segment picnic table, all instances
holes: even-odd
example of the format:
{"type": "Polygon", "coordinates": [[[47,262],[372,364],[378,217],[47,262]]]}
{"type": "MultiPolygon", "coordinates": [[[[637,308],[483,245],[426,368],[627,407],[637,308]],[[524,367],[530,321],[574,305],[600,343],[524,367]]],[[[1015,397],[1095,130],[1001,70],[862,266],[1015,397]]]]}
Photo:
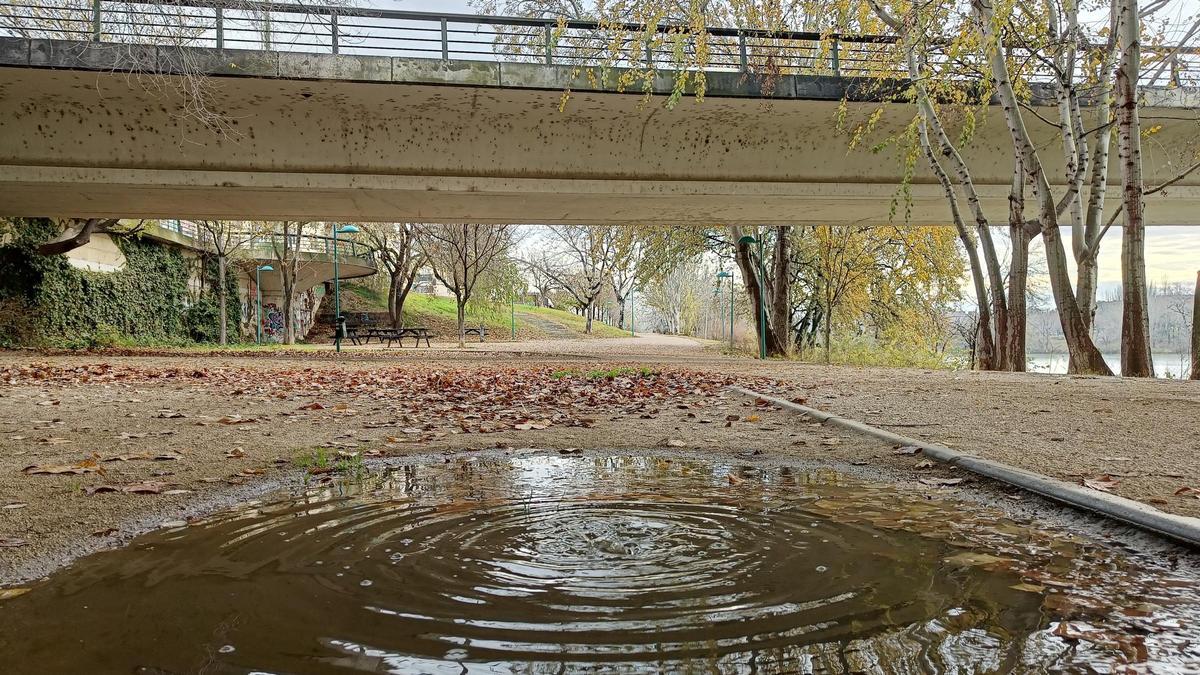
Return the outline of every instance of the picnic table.
{"type": "Polygon", "coordinates": [[[464,327],[464,336],[469,335],[479,335],[479,342],[483,342],[487,334],[486,324],[481,324],[477,327],[464,327]]]}
{"type": "Polygon", "coordinates": [[[368,344],[372,338],[377,339],[381,344],[386,341],[389,349],[393,341],[399,342],[401,349],[405,338],[414,337],[414,346],[419,346],[421,339],[425,341],[427,347],[431,347],[430,341],[431,333],[427,327],[417,326],[396,329],[392,328],[367,328],[362,333],[355,331],[356,338],[361,339],[363,344],[368,344]]]}

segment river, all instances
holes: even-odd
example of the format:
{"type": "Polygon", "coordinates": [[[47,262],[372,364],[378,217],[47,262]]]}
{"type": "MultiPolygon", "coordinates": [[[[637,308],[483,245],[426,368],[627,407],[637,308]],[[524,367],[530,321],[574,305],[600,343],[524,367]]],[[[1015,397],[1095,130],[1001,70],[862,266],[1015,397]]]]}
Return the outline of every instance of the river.
{"type": "MultiPolygon", "coordinates": [[[[1187,354],[1167,352],[1160,353],[1154,352],[1153,357],[1157,377],[1178,379],[1186,377],[1188,373],[1190,362],[1187,354]]],[[[1028,368],[1029,372],[1060,374],[1067,373],[1068,356],[1064,353],[1031,353],[1027,355],[1028,368]]],[[[1115,373],[1119,373],[1121,360],[1119,353],[1103,353],[1104,358],[1115,373]]]]}

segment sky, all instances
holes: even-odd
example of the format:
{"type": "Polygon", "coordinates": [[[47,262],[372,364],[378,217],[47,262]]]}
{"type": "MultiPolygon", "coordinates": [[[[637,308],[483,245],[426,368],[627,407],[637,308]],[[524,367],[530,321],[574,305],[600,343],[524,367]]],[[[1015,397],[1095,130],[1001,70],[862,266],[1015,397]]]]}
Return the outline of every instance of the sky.
{"type": "MultiPolygon", "coordinates": [[[[1196,213],[1196,226],[1186,227],[1152,227],[1147,230],[1146,245],[1147,279],[1153,282],[1182,282],[1190,285],[1195,283],[1197,271],[1200,271],[1200,213],[1196,213]]],[[[1099,286],[1098,297],[1102,299],[1121,284],[1120,262],[1121,232],[1120,227],[1113,227],[1102,242],[1099,263],[1099,286]]],[[[403,10],[457,13],[476,13],[466,0],[376,0],[371,6],[403,10]]],[[[1183,17],[1200,11],[1200,0],[1184,0],[1173,3],[1169,8],[1173,17],[1183,17]]],[[[1045,269],[1044,254],[1039,238],[1035,238],[1031,251],[1034,269],[1045,269]]],[[[1064,227],[1063,232],[1073,279],[1075,271],[1074,262],[1070,255],[1070,231],[1064,227]]],[[[1043,285],[1048,284],[1046,277],[1041,275],[1043,285]]],[[[964,288],[970,287],[964,279],[964,288]]]]}

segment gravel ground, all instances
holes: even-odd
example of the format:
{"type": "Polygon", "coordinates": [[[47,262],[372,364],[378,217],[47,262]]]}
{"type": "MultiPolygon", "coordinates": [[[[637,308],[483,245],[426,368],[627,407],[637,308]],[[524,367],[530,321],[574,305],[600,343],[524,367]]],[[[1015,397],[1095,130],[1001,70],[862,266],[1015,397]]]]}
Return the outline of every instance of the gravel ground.
{"type": "MultiPolygon", "coordinates": [[[[200,378],[118,382],[47,383],[18,379],[0,384],[0,544],[0,584],[39,576],[77,556],[117,545],[143,530],[282,488],[299,489],[304,471],[295,462],[317,448],[367,453],[370,459],[434,453],[460,453],[495,447],[686,452],[745,461],[814,461],[854,471],[874,471],[931,492],[991,498],[1009,507],[1042,503],[987,482],[969,479],[957,488],[928,487],[920,479],[963,477],[954,469],[927,465],[920,456],[900,455],[874,441],[821,427],[796,415],[759,406],[743,395],[681,395],[642,415],[598,408],[593,426],[423,435],[413,442],[398,433],[389,399],[360,396],[353,388],[332,387],[320,395],[321,410],[301,410],[313,397],[232,395],[200,378]],[[71,464],[92,456],[126,458],[98,463],[105,473],[26,475],[25,467],[71,464]],[[131,486],[146,481],[161,483],[158,494],[86,492],[99,485],[131,486]]],[[[312,371],[350,380],[399,367],[416,370],[562,367],[583,370],[632,363],[724,374],[751,384],[769,376],[779,394],[805,397],[812,406],[1066,480],[1111,476],[1114,492],[1183,515],[1200,516],[1198,493],[1174,494],[1183,486],[1200,487],[1200,383],[1055,376],[832,367],[722,357],[699,340],[654,337],[477,345],[468,350],[355,350],[337,359],[330,354],[113,356],[89,354],[54,356],[15,352],[0,353],[0,368],[38,364],[60,367],[91,365],[233,369],[264,379],[312,371]]]]}

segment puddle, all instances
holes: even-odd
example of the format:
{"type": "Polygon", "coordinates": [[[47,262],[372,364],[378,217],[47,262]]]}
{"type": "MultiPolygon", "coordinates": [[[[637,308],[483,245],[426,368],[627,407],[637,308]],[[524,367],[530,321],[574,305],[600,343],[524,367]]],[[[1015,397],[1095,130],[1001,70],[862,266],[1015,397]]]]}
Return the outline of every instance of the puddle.
{"type": "Polygon", "coordinates": [[[1167,560],[1134,557],[1066,535],[1027,529],[981,507],[922,498],[824,470],[743,467],[648,457],[568,457],[533,455],[402,466],[371,478],[353,495],[332,488],[140,537],[128,548],[87,557],[20,596],[0,601],[0,647],[6,672],[262,673],[333,672],[529,673],[670,671],[699,673],[1112,671],[1193,672],[1200,667],[1200,583],[1167,560]]]}

